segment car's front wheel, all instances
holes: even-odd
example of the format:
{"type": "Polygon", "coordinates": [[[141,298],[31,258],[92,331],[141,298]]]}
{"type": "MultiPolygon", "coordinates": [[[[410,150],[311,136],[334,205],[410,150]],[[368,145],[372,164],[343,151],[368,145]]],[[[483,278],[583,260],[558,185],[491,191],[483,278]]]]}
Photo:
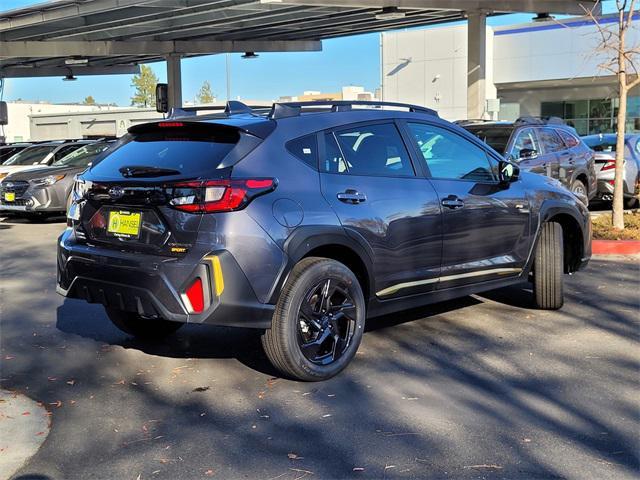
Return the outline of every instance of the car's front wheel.
{"type": "Polygon", "coordinates": [[[155,318],[146,318],[135,313],[112,308],[105,308],[107,315],[114,325],[124,332],[142,339],[159,339],[167,336],[173,333],[183,326],[183,323],[176,322],[155,318]]]}
{"type": "Polygon", "coordinates": [[[542,225],[542,229],[536,248],[533,269],[533,285],[534,301],[537,308],[549,310],[560,309],[563,305],[564,299],[563,284],[564,262],[564,251],[562,226],[558,223],[550,222],[542,225]]]}
{"type": "Polygon", "coordinates": [[[581,196],[587,203],[588,204],[589,203],[588,196],[588,191],[587,187],[583,181],[579,179],[576,179],[571,185],[571,191],[576,194],[581,196]]]}
{"type": "Polygon", "coordinates": [[[343,370],[354,357],[361,341],[365,323],[365,303],[362,289],[354,273],[343,264],[331,259],[312,257],[302,260],[294,267],[281,293],[272,321],[271,329],[267,330],[262,337],[263,348],[272,364],[286,376],[305,381],[318,381],[328,379],[343,370]]]}

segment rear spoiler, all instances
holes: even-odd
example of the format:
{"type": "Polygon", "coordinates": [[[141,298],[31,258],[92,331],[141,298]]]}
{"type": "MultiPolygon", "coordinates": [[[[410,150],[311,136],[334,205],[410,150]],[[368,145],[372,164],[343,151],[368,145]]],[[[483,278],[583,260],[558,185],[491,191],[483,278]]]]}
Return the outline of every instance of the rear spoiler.
{"type": "Polygon", "coordinates": [[[243,121],[233,120],[225,118],[215,119],[197,119],[193,118],[173,118],[160,120],[131,126],[128,130],[129,133],[134,134],[171,130],[175,132],[177,130],[183,130],[200,133],[236,134],[240,132],[246,133],[263,139],[275,129],[275,122],[264,119],[243,121]]]}

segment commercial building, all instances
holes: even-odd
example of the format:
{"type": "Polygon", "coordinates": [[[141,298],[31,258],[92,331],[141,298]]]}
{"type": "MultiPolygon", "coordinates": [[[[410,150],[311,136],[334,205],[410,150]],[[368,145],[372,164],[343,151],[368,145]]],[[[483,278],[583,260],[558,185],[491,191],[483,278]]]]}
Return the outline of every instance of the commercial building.
{"type": "Polygon", "coordinates": [[[376,97],[374,93],[367,91],[361,86],[349,85],[351,86],[343,86],[339,92],[332,92],[326,93],[318,91],[304,91],[302,95],[292,96],[284,96],[279,98],[278,101],[284,102],[301,101],[326,101],[349,100],[363,100],[365,101],[376,100],[376,97]]]}
{"type": "MultiPolygon", "coordinates": [[[[613,131],[618,105],[616,77],[598,67],[612,54],[608,55],[597,48],[600,40],[598,30],[591,20],[584,18],[574,18],[566,20],[554,20],[504,27],[486,27],[484,50],[486,57],[483,88],[486,99],[484,111],[479,113],[482,117],[511,120],[524,115],[542,116],[551,115],[563,118],[583,134],[613,131]]],[[[384,100],[415,103],[436,108],[442,117],[452,120],[468,118],[468,96],[467,89],[468,59],[467,24],[444,27],[383,33],[381,43],[381,81],[384,100]]],[[[629,131],[640,131],[640,87],[631,92],[628,104],[627,127],[629,131]]],[[[627,35],[627,45],[640,46],[640,15],[635,15],[634,26],[627,35]]],[[[600,21],[601,26],[611,28],[617,17],[605,15],[600,21]]]]}

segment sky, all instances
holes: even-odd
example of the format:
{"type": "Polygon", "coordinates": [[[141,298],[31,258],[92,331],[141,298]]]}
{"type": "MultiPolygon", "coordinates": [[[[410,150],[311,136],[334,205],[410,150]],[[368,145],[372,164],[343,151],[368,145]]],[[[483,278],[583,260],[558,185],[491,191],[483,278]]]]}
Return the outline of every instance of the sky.
{"type": "MultiPolygon", "coordinates": [[[[231,97],[252,100],[272,100],[281,96],[302,94],[306,89],[332,93],[347,85],[359,85],[372,92],[380,86],[379,44],[380,39],[377,33],[327,40],[323,41],[323,51],[314,52],[260,53],[258,58],[249,60],[242,59],[240,54],[230,54],[231,97]]],[[[106,76],[79,76],[76,82],[64,82],[58,77],[6,79],[3,100],[49,101],[54,103],[79,102],[90,95],[99,103],[114,103],[121,106],[129,106],[133,89],[130,75],[110,75],[106,76]]],[[[205,79],[210,82],[214,94],[220,99],[226,98],[225,69],[225,55],[213,55],[182,60],[183,101],[192,101],[205,79]]],[[[487,23],[493,26],[525,23],[531,20],[533,14],[515,14],[489,18],[487,23]]],[[[41,2],[32,0],[0,0],[0,12],[41,2]]],[[[166,67],[164,62],[150,64],[161,82],[166,81],[166,67]]],[[[603,3],[605,12],[610,11],[612,1],[603,3]]]]}

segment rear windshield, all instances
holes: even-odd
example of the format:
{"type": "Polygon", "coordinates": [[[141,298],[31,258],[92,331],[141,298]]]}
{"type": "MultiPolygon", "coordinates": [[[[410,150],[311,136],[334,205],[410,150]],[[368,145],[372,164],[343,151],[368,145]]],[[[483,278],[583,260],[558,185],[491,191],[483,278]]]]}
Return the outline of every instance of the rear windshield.
{"type": "Polygon", "coordinates": [[[61,159],[53,163],[52,166],[85,167],[94,160],[97,155],[107,149],[110,144],[106,142],[97,142],[99,143],[90,144],[80,148],[72,152],[61,159]]]}
{"type": "Polygon", "coordinates": [[[90,170],[93,174],[103,177],[123,177],[119,170],[125,167],[150,167],[159,170],[163,169],[177,171],[170,176],[197,177],[205,176],[217,168],[225,157],[233,148],[239,140],[239,134],[235,131],[226,131],[219,133],[187,132],[180,130],[169,130],[165,132],[150,132],[126,135],[119,143],[114,150],[96,160],[90,170]]]}
{"type": "Polygon", "coordinates": [[[16,166],[20,165],[31,165],[40,164],[48,154],[57,148],[57,144],[52,146],[35,146],[27,148],[19,152],[6,161],[3,165],[12,165],[16,166]]]}
{"type": "Polygon", "coordinates": [[[497,128],[493,127],[483,128],[476,128],[464,127],[471,133],[490,146],[499,153],[504,154],[510,138],[512,130],[509,128],[497,128]]]}

